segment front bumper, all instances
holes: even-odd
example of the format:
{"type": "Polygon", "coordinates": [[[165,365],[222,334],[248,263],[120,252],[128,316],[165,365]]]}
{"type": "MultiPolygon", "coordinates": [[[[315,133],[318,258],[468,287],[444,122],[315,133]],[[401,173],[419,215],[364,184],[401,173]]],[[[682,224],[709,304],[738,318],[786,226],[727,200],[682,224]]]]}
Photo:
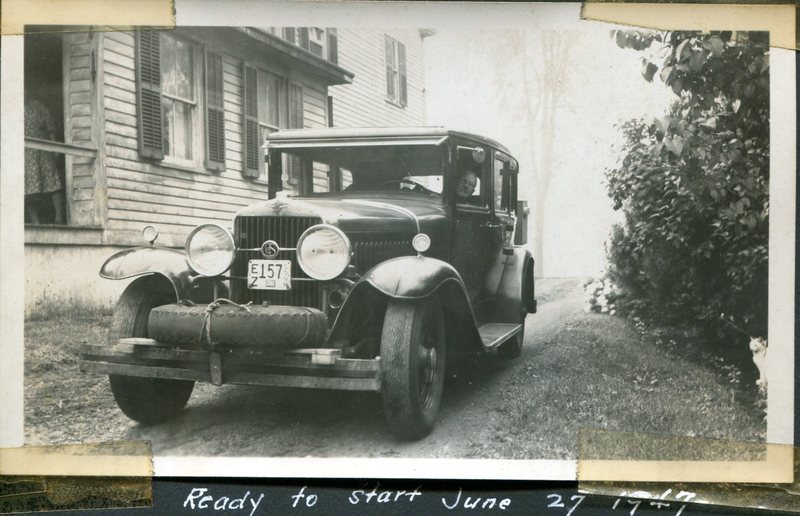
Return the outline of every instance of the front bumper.
{"type": "Polygon", "coordinates": [[[83,345],[80,350],[80,371],[129,376],[177,379],[207,382],[215,385],[232,384],[363,391],[379,391],[381,386],[380,358],[370,359],[345,359],[338,356],[338,350],[328,349],[305,349],[282,352],[271,352],[248,350],[193,350],[176,348],[151,339],[131,338],[120,340],[112,345],[83,345]]]}

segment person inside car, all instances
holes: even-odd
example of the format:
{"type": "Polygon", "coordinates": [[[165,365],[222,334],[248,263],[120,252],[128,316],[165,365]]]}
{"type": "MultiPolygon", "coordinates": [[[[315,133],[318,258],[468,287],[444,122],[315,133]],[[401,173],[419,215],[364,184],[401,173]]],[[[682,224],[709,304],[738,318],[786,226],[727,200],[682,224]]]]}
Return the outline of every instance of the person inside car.
{"type": "Polygon", "coordinates": [[[478,175],[473,169],[464,169],[462,172],[456,184],[457,203],[469,203],[478,183],[478,175]]]}

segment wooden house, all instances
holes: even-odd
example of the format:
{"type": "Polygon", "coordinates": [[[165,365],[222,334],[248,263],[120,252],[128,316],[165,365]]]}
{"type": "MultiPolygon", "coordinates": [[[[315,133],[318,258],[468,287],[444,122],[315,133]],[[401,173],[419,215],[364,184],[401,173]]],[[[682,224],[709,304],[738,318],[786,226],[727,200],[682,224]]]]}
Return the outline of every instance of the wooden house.
{"type": "MultiPolygon", "coordinates": [[[[56,156],[61,191],[26,195],[25,253],[26,257],[26,314],[64,304],[110,307],[124,285],[100,279],[96,274],[103,261],[117,249],[142,244],[142,228],[149,224],[159,228],[159,245],[181,247],[193,226],[209,221],[228,225],[236,210],[267,197],[268,187],[261,145],[268,133],[279,128],[416,125],[424,123],[423,39],[432,33],[418,30],[389,31],[308,27],[278,28],[187,27],[174,29],[121,32],[99,31],[29,34],[25,42],[25,102],[37,99],[51,114],[52,135],[26,134],[26,152],[56,156]]],[[[283,188],[293,190],[298,182],[291,167],[286,167],[283,188]]]]}

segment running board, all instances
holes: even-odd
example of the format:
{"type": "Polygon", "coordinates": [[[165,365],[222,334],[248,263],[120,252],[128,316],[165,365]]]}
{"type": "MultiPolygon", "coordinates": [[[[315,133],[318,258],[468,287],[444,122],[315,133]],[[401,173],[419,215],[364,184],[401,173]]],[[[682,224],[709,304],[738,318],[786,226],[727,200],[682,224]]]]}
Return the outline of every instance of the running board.
{"type": "Polygon", "coordinates": [[[492,349],[498,346],[521,331],[523,325],[510,323],[490,323],[482,325],[479,329],[479,333],[485,350],[492,349]]]}

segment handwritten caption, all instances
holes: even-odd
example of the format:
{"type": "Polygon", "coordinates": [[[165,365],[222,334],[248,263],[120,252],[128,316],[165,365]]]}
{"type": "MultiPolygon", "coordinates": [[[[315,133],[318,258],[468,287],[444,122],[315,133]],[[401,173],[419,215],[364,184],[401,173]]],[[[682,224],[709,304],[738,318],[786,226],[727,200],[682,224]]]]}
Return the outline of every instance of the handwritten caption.
{"type": "MultiPolygon", "coordinates": [[[[639,508],[649,507],[664,511],[665,515],[681,516],[686,508],[686,504],[696,497],[695,493],[683,491],[673,493],[673,489],[668,489],[661,493],[650,493],[642,491],[622,492],[611,505],[610,509],[630,516],[634,516],[639,508]]],[[[191,489],[183,503],[183,507],[192,510],[239,511],[250,516],[255,516],[265,497],[264,493],[253,494],[249,490],[239,497],[219,496],[211,493],[207,488],[196,487],[191,489]]],[[[377,484],[372,490],[361,489],[352,490],[346,498],[350,505],[408,504],[423,496],[420,485],[412,490],[381,490],[377,484]]],[[[465,493],[459,488],[457,492],[439,498],[441,505],[448,510],[465,509],[481,511],[505,511],[510,508],[512,501],[510,497],[477,496],[465,493]]],[[[578,508],[585,499],[585,495],[568,495],[552,493],[546,495],[545,508],[557,510],[551,513],[566,516],[579,515],[578,508]]],[[[289,496],[287,502],[289,507],[295,509],[310,508],[316,506],[320,501],[320,495],[313,492],[306,486],[302,486],[297,493],[289,496]]]]}
{"type": "MultiPolygon", "coordinates": [[[[204,510],[211,509],[218,511],[240,511],[244,514],[249,510],[249,516],[255,516],[260,505],[265,496],[262,492],[256,496],[247,491],[240,497],[216,496],[210,493],[209,489],[197,487],[191,490],[183,503],[183,508],[204,510]]],[[[412,490],[379,490],[379,486],[375,486],[372,490],[352,490],[346,499],[351,505],[411,503],[423,495],[420,486],[412,490]]],[[[441,497],[441,504],[450,511],[459,508],[506,511],[512,503],[510,498],[475,496],[466,495],[460,488],[457,493],[446,497],[441,497]]],[[[320,500],[319,495],[311,492],[307,486],[303,486],[297,493],[289,497],[289,506],[293,508],[314,507],[320,500]]]]}

